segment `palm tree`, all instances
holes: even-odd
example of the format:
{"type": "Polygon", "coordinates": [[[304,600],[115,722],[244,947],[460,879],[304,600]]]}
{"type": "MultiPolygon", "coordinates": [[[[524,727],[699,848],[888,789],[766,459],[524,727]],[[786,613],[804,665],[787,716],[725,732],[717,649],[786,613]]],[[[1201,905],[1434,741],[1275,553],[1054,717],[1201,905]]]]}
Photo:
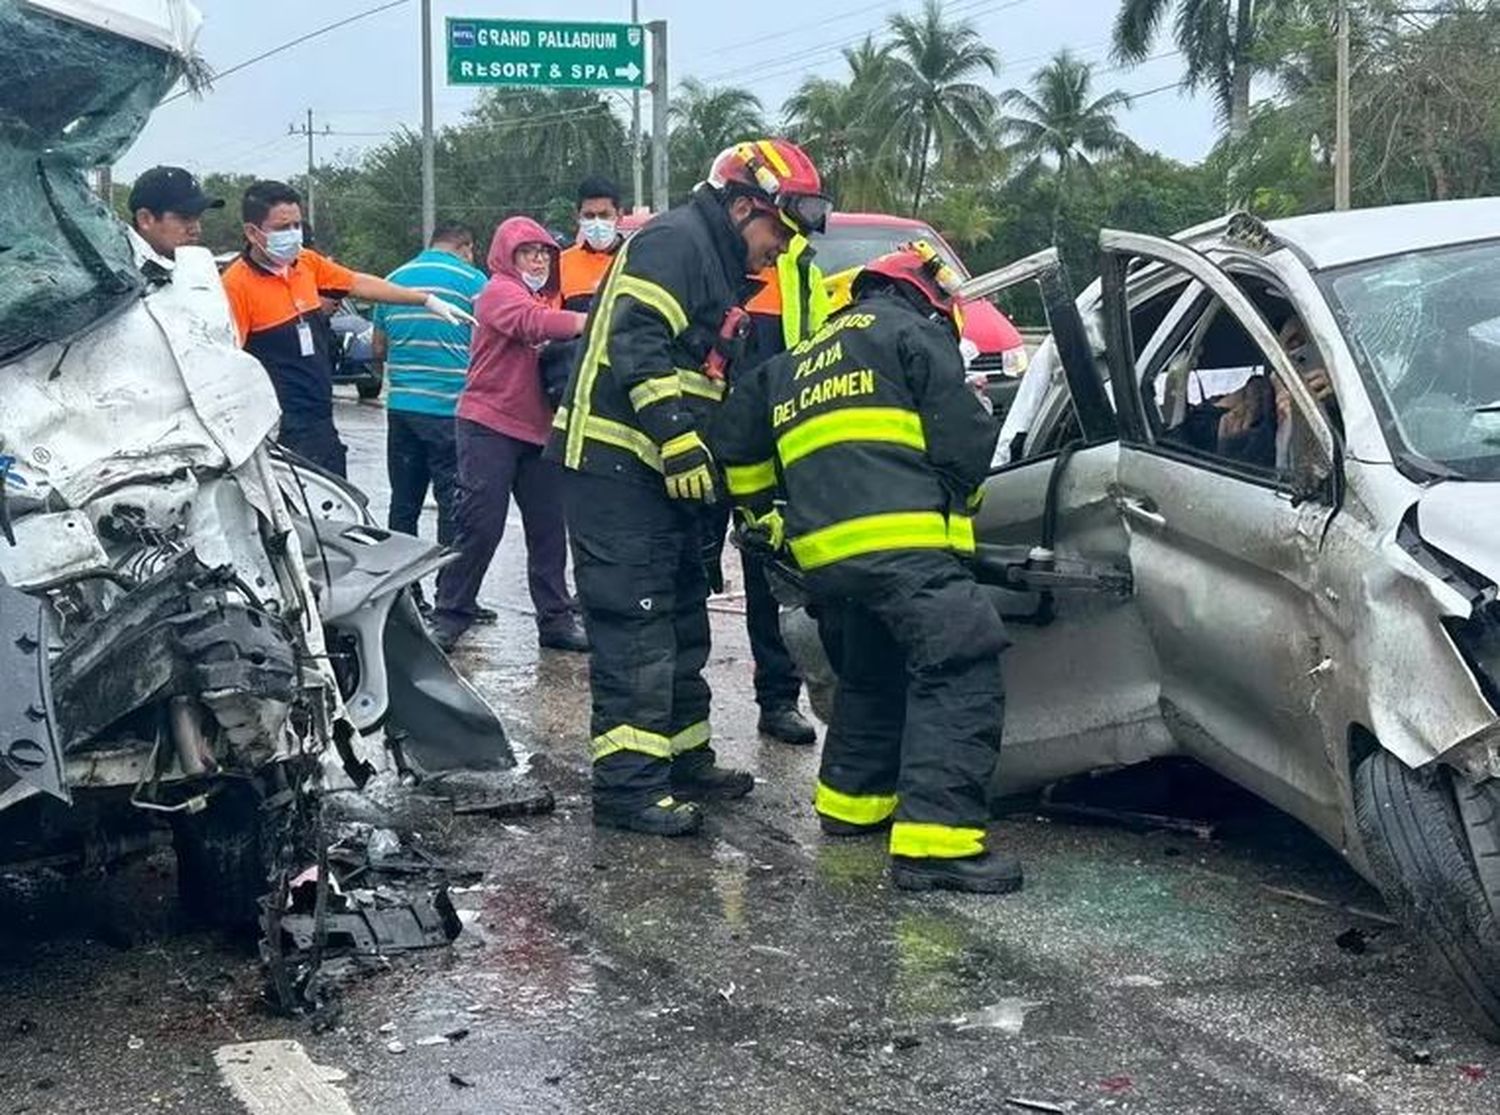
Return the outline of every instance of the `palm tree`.
{"type": "Polygon", "coordinates": [[[995,96],[972,79],[987,71],[992,76],[998,68],[998,53],[983,42],[971,22],[945,22],[940,0],[926,0],[920,16],[892,15],[888,22],[892,37],[889,77],[883,88],[890,128],[888,144],[909,160],[913,179],[911,213],[919,209],[932,160],[972,154],[983,148],[991,131],[996,104],[995,96]]]}
{"type": "Polygon", "coordinates": [[[889,74],[889,52],[868,37],[858,46],[843,52],[851,74],[847,81],[818,77],[807,78],[783,105],[784,123],[788,136],[804,147],[819,167],[826,188],[842,208],[887,208],[893,200],[889,184],[900,177],[902,167],[880,153],[888,130],[886,86],[889,74]]]}
{"type": "Polygon", "coordinates": [[[1116,112],[1129,106],[1130,97],[1117,89],[1095,98],[1092,87],[1093,67],[1063,50],[1033,76],[1034,95],[1015,89],[1002,95],[1001,104],[1010,111],[1001,121],[1001,130],[1010,140],[1009,153],[1023,164],[1021,174],[1033,174],[1050,165],[1057,173],[1057,189],[1053,221],[1055,238],[1064,199],[1076,168],[1092,176],[1094,159],[1130,150],[1131,142],[1116,124],[1116,112]]]}
{"type": "Polygon", "coordinates": [[[1186,64],[1184,83],[1188,89],[1210,88],[1223,118],[1228,122],[1230,138],[1239,139],[1248,131],[1251,85],[1260,11],[1298,0],[1177,0],[1123,0],[1113,29],[1113,53],[1117,61],[1135,65],[1147,59],[1157,32],[1169,9],[1176,8],[1173,36],[1186,64]]]}
{"type": "Polygon", "coordinates": [[[687,78],[680,84],[670,108],[671,129],[669,138],[674,196],[681,197],[705,176],[715,156],[736,142],[765,135],[767,131],[761,100],[748,90],[731,86],[710,87],[695,78],[687,78]]]}

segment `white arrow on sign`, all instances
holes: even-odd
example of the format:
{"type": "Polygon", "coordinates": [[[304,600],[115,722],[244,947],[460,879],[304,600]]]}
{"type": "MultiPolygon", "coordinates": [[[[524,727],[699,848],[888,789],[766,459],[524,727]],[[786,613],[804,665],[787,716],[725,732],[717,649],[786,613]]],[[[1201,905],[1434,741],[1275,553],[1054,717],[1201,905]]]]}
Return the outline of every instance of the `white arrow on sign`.
{"type": "Polygon", "coordinates": [[[642,74],[642,70],[632,61],[627,67],[616,67],[614,72],[616,77],[622,77],[629,81],[634,82],[642,74]]]}

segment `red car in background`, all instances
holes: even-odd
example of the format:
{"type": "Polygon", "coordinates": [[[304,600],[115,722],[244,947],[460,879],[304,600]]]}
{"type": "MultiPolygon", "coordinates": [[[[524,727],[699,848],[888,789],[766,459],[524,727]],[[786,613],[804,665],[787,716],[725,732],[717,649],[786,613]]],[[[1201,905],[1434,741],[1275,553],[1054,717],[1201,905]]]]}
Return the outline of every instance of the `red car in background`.
{"type": "MultiPolygon", "coordinates": [[[[816,261],[837,304],[847,301],[849,286],[860,266],[915,239],[929,241],[952,267],[966,280],[971,274],[957,254],[932,227],[923,221],[888,214],[836,212],[828,218],[827,231],[810,238],[817,252],[816,261]]],[[[981,300],[964,303],[964,336],[979,351],[969,370],[986,375],[992,382],[999,377],[1019,378],[1027,366],[1027,352],[1022,336],[1010,320],[991,302],[981,300]]],[[[632,213],[622,216],[619,228],[627,235],[640,228],[650,217],[649,213],[632,213]]]]}
{"type": "MultiPolygon", "coordinates": [[[[826,232],[810,238],[817,253],[816,260],[837,303],[847,299],[847,288],[860,266],[913,240],[927,240],[965,280],[971,275],[955,251],[929,224],[915,219],[876,213],[833,213],[829,218],[826,232]]],[[[989,376],[1020,377],[1027,365],[1027,353],[1023,338],[1015,326],[997,307],[984,299],[964,303],[964,336],[979,350],[969,370],[989,376]]]]}

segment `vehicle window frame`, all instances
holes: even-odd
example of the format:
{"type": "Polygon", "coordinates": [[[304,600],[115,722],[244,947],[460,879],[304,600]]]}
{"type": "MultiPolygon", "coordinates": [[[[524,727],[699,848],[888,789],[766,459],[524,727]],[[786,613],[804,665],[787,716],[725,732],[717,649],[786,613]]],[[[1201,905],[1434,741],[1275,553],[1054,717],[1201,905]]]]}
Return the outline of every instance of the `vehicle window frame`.
{"type": "MultiPolygon", "coordinates": [[[[1202,297],[1216,298],[1259,350],[1273,381],[1280,380],[1290,395],[1294,407],[1309,426],[1333,487],[1330,501],[1337,506],[1342,480],[1342,456],[1332,427],[1291,363],[1290,358],[1261,311],[1227,271],[1202,253],[1186,245],[1158,238],[1106,229],[1101,232],[1101,263],[1106,321],[1106,347],[1112,378],[1117,381],[1128,373],[1132,386],[1124,405],[1116,392],[1116,407],[1121,416],[1121,444],[1297,498],[1308,494],[1299,490],[1293,473],[1269,475],[1255,468],[1237,467],[1235,461],[1156,440],[1140,390],[1147,371],[1157,370],[1145,360],[1162,362],[1200,318],[1190,313],[1169,313],[1153,338],[1141,349],[1143,359],[1121,368],[1125,353],[1135,354],[1128,312],[1121,317],[1110,302],[1126,296],[1127,268],[1132,260],[1146,261],[1184,272],[1202,288],[1202,297]],[[1176,340],[1158,339],[1167,328],[1178,331],[1176,340]]],[[[1194,293],[1190,286],[1183,298],[1194,293]]]]}

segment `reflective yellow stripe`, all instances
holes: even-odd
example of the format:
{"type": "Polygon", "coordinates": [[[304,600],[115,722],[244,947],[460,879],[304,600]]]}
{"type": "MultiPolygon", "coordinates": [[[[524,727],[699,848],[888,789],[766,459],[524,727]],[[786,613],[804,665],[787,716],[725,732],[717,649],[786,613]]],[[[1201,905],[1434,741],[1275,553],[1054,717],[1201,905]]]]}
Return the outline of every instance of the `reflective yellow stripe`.
{"type": "MultiPolygon", "coordinates": [[[[598,416],[590,416],[582,423],[580,433],[588,438],[631,452],[650,468],[661,472],[661,455],[655,443],[644,433],[621,423],[598,416]]],[[[570,438],[574,431],[570,428],[570,438]]]]}
{"type": "Polygon", "coordinates": [[[979,855],[985,851],[985,830],[981,828],[959,827],[928,823],[898,822],[892,826],[889,848],[890,854],[926,858],[959,858],[979,855]]]}
{"type": "Polygon", "coordinates": [[[672,736],[669,742],[673,754],[677,755],[708,744],[711,737],[710,723],[707,719],[691,725],[672,736]]]}
{"type": "Polygon", "coordinates": [[[969,516],[953,513],[948,517],[948,534],[950,547],[962,553],[974,553],[976,544],[973,519],[969,516]]]}
{"type": "Polygon", "coordinates": [[[620,725],[601,735],[593,738],[591,745],[592,757],[594,762],[621,751],[631,751],[669,760],[672,756],[672,740],[667,736],[626,725],[620,725]]]}
{"type": "Polygon", "coordinates": [[[552,427],[561,430],[566,430],[568,426],[569,407],[563,406],[558,409],[553,418],[552,427]]]}
{"type": "Polygon", "coordinates": [[[787,466],[817,451],[832,445],[847,442],[876,442],[901,445],[922,452],[926,447],[920,416],[914,412],[892,407],[853,407],[817,416],[802,423],[777,440],[777,450],[783,464],[787,466]]]}
{"type": "Polygon", "coordinates": [[[639,411],[655,403],[670,399],[681,398],[682,390],[676,373],[645,380],[629,390],[628,395],[629,400],[634,409],[639,411]]]}
{"type": "Polygon", "coordinates": [[[981,486],[973,491],[966,500],[966,510],[972,514],[976,513],[981,509],[985,495],[985,489],[981,486]]]}
{"type": "Polygon", "coordinates": [[[774,144],[768,140],[759,140],[757,145],[761,154],[772,166],[778,175],[785,176],[790,175],[791,171],[788,164],[774,144]]]}
{"type": "Polygon", "coordinates": [[[674,337],[681,333],[687,328],[688,318],[677,300],[662,286],[638,276],[622,274],[615,290],[616,297],[628,296],[655,310],[666,320],[674,337]]]}
{"type": "Polygon", "coordinates": [[[703,450],[704,446],[696,431],[691,430],[670,439],[661,446],[660,455],[662,460],[696,450],[703,450]]]}
{"type": "Polygon", "coordinates": [[[725,468],[725,476],[730,495],[745,496],[776,487],[777,477],[774,462],[768,460],[756,464],[740,466],[729,466],[725,468]]]}
{"type": "Polygon", "coordinates": [[[882,795],[853,795],[842,793],[819,780],[816,785],[814,807],[818,814],[855,825],[875,825],[887,819],[895,811],[899,797],[894,793],[882,795]]]}
{"type": "Polygon", "coordinates": [[[574,421],[570,422],[565,445],[564,460],[565,467],[580,468],[586,433],[592,409],[592,394],[599,369],[607,358],[608,339],[619,279],[625,269],[629,243],[621,246],[608,270],[599,295],[599,304],[594,311],[584,355],[580,363],[579,374],[572,399],[574,421]]]}
{"type": "Polygon", "coordinates": [[[947,549],[950,544],[948,524],[945,516],[937,512],[897,512],[867,516],[839,522],[790,540],[789,545],[794,559],[803,570],[811,570],[866,553],[903,549],[947,549]]]}
{"type": "Polygon", "coordinates": [[[710,377],[701,372],[688,369],[677,369],[677,378],[683,393],[716,401],[722,400],[726,390],[726,384],[710,377]]]}

